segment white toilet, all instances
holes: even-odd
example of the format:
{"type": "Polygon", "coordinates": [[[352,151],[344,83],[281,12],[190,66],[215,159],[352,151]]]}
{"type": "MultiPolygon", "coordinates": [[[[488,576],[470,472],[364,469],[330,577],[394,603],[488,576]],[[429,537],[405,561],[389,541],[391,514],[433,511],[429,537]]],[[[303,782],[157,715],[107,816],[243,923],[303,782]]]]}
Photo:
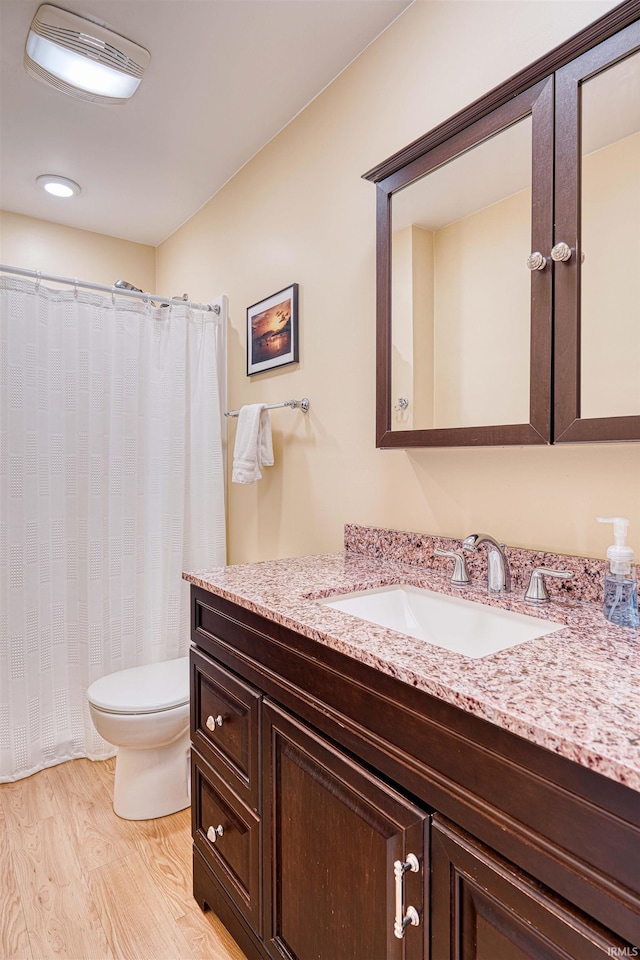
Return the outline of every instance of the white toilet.
{"type": "Polygon", "coordinates": [[[87,693],[91,717],[98,733],[108,742],[117,747],[113,810],[119,817],[130,820],[155,819],[181,810],[190,805],[189,740],[189,657],[126,669],[102,677],[89,686],[87,693]]]}

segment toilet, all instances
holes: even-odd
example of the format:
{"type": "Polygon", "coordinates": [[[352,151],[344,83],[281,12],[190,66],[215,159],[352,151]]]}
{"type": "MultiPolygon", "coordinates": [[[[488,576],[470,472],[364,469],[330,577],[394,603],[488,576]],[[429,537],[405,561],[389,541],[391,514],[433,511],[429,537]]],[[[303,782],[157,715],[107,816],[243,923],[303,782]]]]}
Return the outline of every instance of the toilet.
{"type": "Polygon", "coordinates": [[[103,739],[117,747],[113,808],[118,817],[129,820],[156,819],[190,806],[189,740],[189,657],[176,659],[127,669],[104,676],[90,685],[87,692],[90,714],[96,729],[103,739]]]}

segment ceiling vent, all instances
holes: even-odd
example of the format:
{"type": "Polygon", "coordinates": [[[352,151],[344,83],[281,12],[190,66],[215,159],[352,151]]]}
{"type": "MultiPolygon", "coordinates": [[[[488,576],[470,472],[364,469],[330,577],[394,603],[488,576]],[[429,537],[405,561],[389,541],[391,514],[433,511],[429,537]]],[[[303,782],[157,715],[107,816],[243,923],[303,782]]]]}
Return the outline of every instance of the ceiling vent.
{"type": "Polygon", "coordinates": [[[25,69],[29,75],[64,93],[84,100],[110,104],[123,103],[134,94],[150,61],[150,52],[103,26],[52,5],[44,4],[37,10],[28,34],[24,57],[25,69]]]}

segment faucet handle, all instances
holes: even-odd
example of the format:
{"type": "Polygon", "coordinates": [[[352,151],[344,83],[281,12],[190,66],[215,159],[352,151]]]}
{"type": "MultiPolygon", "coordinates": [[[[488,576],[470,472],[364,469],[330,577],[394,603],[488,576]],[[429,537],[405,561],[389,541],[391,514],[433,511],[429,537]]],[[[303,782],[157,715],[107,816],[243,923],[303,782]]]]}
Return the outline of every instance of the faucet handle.
{"type": "Polygon", "coordinates": [[[469,576],[464,555],[462,551],[444,550],[438,548],[434,548],[434,554],[439,556],[456,558],[450,583],[455,586],[466,586],[471,582],[469,576]]]}
{"type": "Polygon", "coordinates": [[[560,571],[541,567],[536,568],[532,571],[528,587],[524,597],[526,601],[533,604],[540,604],[550,602],[550,597],[543,577],[548,576],[558,579],[566,580],[571,579],[575,576],[571,571],[564,570],[560,571]]]}

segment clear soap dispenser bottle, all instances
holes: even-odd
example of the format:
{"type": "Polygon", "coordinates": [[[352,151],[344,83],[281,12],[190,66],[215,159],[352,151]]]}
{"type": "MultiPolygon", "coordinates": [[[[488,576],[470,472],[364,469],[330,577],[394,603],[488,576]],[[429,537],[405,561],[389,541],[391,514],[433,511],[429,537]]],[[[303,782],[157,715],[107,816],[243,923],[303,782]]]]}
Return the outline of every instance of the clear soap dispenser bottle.
{"type": "Polygon", "coordinates": [[[597,518],[598,522],[613,524],[615,543],[607,549],[608,568],[604,579],[604,597],[603,612],[605,617],[614,624],[625,627],[639,627],[639,621],[636,571],[633,564],[634,550],[625,544],[629,520],[617,516],[615,518],[597,518]]]}

